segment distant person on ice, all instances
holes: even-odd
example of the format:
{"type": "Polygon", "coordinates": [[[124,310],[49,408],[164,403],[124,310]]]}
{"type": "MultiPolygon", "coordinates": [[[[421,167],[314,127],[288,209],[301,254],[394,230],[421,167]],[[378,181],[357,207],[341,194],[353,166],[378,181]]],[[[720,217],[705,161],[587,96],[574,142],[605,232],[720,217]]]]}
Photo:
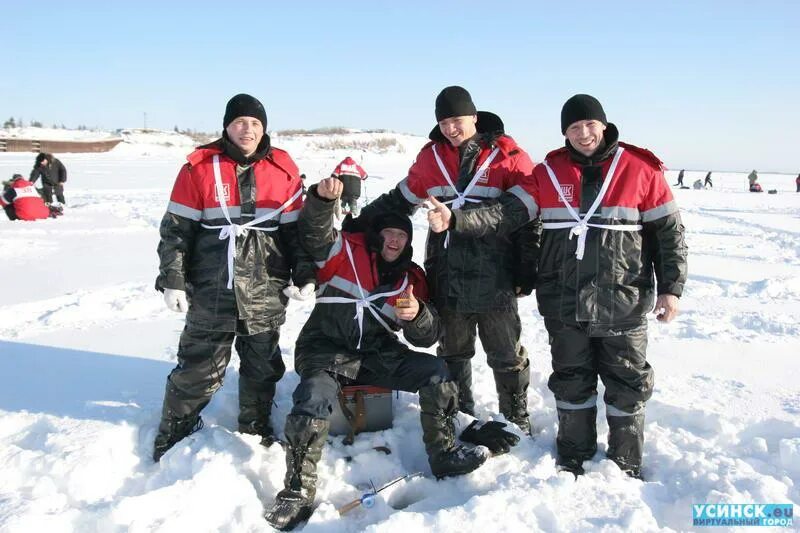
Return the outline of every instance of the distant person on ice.
{"type": "Polygon", "coordinates": [[[337,209],[336,217],[340,219],[343,214],[351,213],[353,217],[358,217],[360,209],[358,205],[358,200],[361,195],[361,182],[367,179],[368,174],[361,166],[356,163],[354,159],[348,156],[338,164],[330,176],[339,179],[343,184],[344,188],[337,209]]]}
{"type": "Polygon", "coordinates": [[[748,176],[748,180],[750,188],[752,189],[753,185],[755,185],[758,180],[758,175],[756,170],[754,168],[748,176]]]}
{"type": "MultiPolygon", "coordinates": [[[[532,223],[513,235],[500,238],[480,238],[451,233],[429,233],[426,241],[425,268],[434,304],[443,319],[437,354],[444,358],[451,374],[459,387],[459,410],[474,416],[475,404],[472,392],[472,359],[475,355],[476,329],[493,374],[501,413],[528,435],[532,432],[527,407],[530,367],[527,350],[521,345],[521,327],[517,299],[531,292],[536,274],[535,266],[539,248],[539,226],[532,223]]],[[[523,177],[533,171],[533,164],[527,153],[505,132],[502,120],[496,114],[477,110],[469,92],[461,86],[448,86],[437,95],[434,110],[437,123],[429,134],[430,142],[421,149],[405,178],[392,190],[367,205],[358,219],[344,221],[342,226],[346,231],[351,223],[367,228],[371,219],[380,213],[391,212],[410,216],[429,197],[435,197],[460,211],[468,211],[493,201],[504,192],[518,187],[523,177]]]]}
{"type": "Polygon", "coordinates": [[[676,186],[678,186],[683,187],[684,185],[683,181],[684,177],[684,169],[682,169],[679,173],[677,180],[676,186]]]}
{"type": "MultiPolygon", "coordinates": [[[[395,332],[402,330],[406,340],[414,346],[427,347],[435,343],[439,332],[439,316],[429,302],[424,271],[412,262],[412,225],[407,216],[390,213],[377,216],[365,232],[337,232],[333,227],[334,206],[344,186],[336,178],[328,178],[311,187],[299,221],[300,239],[319,267],[318,280],[325,288],[298,337],[295,349],[295,368],[302,378],[293,395],[294,404],[285,424],[287,469],[283,487],[265,518],[277,529],[291,529],[311,515],[316,491],[317,468],[328,433],[331,407],[337,400],[338,379],[347,378],[360,385],[374,385],[411,392],[418,392],[423,439],[432,473],[438,477],[461,475],[476,470],[487,458],[490,451],[482,446],[467,448],[457,443],[454,420],[458,410],[458,388],[451,378],[444,360],[426,353],[414,351],[398,340],[395,332]]],[[[505,452],[519,441],[519,437],[503,430],[500,423],[483,424],[473,423],[461,435],[462,440],[487,445],[496,453],[505,452]]]]}
{"type": "Polygon", "coordinates": [[[800,175],[799,173],[795,181],[796,185],[796,192],[800,193],[800,175]]]}
{"type": "Polygon", "coordinates": [[[34,166],[30,174],[30,182],[35,183],[41,176],[42,187],[45,203],[49,205],[53,203],[53,192],[55,192],[57,201],[63,206],[65,205],[64,190],[64,184],[67,180],[67,172],[66,168],[62,162],[51,154],[45,153],[39,153],[36,157],[34,166]]]}
{"type": "Polygon", "coordinates": [[[631,477],[640,477],[643,457],[645,404],[653,392],[654,372],[646,358],[648,312],[654,309],[659,321],[669,322],[676,316],[687,273],[683,223],[659,160],[647,150],[618,141],[618,129],[608,121],[599,100],[582,93],[568,99],[561,111],[561,130],[567,145],[548,154],[521,185],[501,196],[496,205],[469,211],[452,210],[436,201],[428,216],[432,231],[471,236],[504,235],[541,213],[544,221],[536,296],[550,339],[553,370],[548,384],[555,397],[558,415],[557,460],[559,467],[578,475],[583,473],[582,462],[591,459],[597,450],[596,413],[598,375],[606,387],[604,398],[609,429],[607,456],[631,477]]]}
{"type": "Polygon", "coordinates": [[[36,190],[32,182],[25,180],[21,174],[14,174],[12,178],[8,182],[4,182],[4,186],[0,198],[0,203],[9,219],[14,220],[33,221],[57,216],[45,204],[43,200],[36,190]]]}
{"type": "Polygon", "coordinates": [[[279,345],[279,326],[284,323],[287,300],[312,298],[315,286],[313,265],[298,244],[297,219],[302,206],[301,183],[296,165],[287,153],[271,146],[266,130],[268,120],[262,103],[248,94],[237,94],[226,105],[223,137],[194,151],[179,172],[160,228],[161,240],[158,246],[160,269],[155,288],[163,292],[168,309],[187,314],[177,353],[178,363],[167,379],[161,422],[155,439],[153,457],[156,461],[177,442],[202,426],[200,413],[221,386],[234,340],[240,360],[238,431],[260,435],[265,446],[271,444],[274,433],[269,418],[277,381],[285,372],[279,345]]]}
{"type": "Polygon", "coordinates": [[[713,185],[711,177],[712,173],[710,170],[705,177],[704,181],[703,186],[707,188],[713,188],[713,185]]]}

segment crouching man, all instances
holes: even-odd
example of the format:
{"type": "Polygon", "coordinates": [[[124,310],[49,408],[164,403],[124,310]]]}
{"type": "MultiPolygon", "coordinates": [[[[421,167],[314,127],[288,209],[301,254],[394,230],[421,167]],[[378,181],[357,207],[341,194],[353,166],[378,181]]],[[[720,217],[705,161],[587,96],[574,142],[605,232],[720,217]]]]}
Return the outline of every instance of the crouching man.
{"type": "MultiPolygon", "coordinates": [[[[389,213],[376,217],[371,229],[363,233],[339,233],[333,229],[334,206],[343,189],[341,181],[329,177],[311,188],[299,220],[301,243],[317,263],[321,291],[309,319],[300,333],[295,347],[295,367],[302,379],[293,394],[294,406],[285,423],[287,470],[284,485],[266,516],[267,521],[277,529],[290,530],[311,516],[317,480],[316,469],[329,429],[329,419],[339,388],[337,375],[367,384],[419,393],[423,437],[432,473],[438,477],[461,475],[477,469],[489,456],[491,450],[484,446],[468,447],[456,443],[454,418],[458,411],[458,386],[451,379],[444,360],[425,353],[413,351],[398,340],[394,332],[402,329],[405,337],[413,346],[428,347],[435,342],[439,333],[439,317],[428,302],[428,291],[423,270],[411,261],[412,224],[407,217],[389,213]]],[[[496,451],[505,451],[519,440],[516,435],[502,432],[496,451]]],[[[472,442],[481,442],[480,433],[472,442]]]]}

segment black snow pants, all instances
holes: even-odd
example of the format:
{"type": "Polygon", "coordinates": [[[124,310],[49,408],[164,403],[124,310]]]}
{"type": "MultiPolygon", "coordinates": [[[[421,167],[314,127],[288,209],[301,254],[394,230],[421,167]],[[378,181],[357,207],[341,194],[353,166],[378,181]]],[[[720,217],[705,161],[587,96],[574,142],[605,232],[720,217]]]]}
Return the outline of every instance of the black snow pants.
{"type": "Polygon", "coordinates": [[[654,383],[654,371],[646,360],[647,334],[646,324],[620,335],[599,337],[589,336],[584,328],[545,318],[545,325],[550,337],[553,372],[548,384],[556,399],[559,421],[557,449],[560,460],[569,459],[585,460],[591,458],[597,450],[596,417],[597,384],[599,376],[606,388],[604,397],[609,425],[609,458],[633,467],[640,465],[643,441],[643,420],[645,403],[652,395],[654,383]]]}
{"type": "Polygon", "coordinates": [[[202,330],[187,324],[180,338],[178,353],[178,364],[169,375],[165,404],[172,417],[179,418],[196,415],[208,404],[212,396],[222,385],[226,368],[231,358],[231,347],[234,342],[240,358],[240,403],[246,398],[259,395],[262,391],[273,390],[285,371],[279,346],[279,330],[274,330],[248,336],[237,336],[232,332],[202,330]]]}
{"type": "MultiPolygon", "coordinates": [[[[361,385],[371,385],[409,392],[418,392],[420,388],[450,380],[448,370],[443,360],[424,353],[416,352],[407,352],[402,361],[391,373],[379,374],[369,371],[363,364],[354,382],[361,385]]],[[[339,383],[335,374],[325,371],[318,371],[302,377],[293,394],[294,405],[290,414],[327,420],[332,412],[333,403],[338,401],[339,383]]]]}
{"type": "Polygon", "coordinates": [[[42,184],[42,192],[44,200],[48,205],[52,203],[53,199],[53,194],[55,191],[56,198],[61,204],[65,204],[64,192],[63,188],[63,184],[59,183],[54,185],[43,181],[42,184]]]}
{"type": "Polygon", "coordinates": [[[517,310],[495,311],[476,313],[462,313],[444,308],[440,313],[441,322],[439,343],[437,349],[437,355],[445,360],[452,376],[459,386],[459,407],[464,412],[474,415],[474,402],[471,390],[472,377],[471,360],[475,354],[476,329],[487,357],[487,363],[494,372],[496,383],[501,375],[500,380],[512,381],[515,389],[527,389],[529,379],[527,374],[529,365],[527,352],[520,342],[521,330],[521,322],[517,310]]]}

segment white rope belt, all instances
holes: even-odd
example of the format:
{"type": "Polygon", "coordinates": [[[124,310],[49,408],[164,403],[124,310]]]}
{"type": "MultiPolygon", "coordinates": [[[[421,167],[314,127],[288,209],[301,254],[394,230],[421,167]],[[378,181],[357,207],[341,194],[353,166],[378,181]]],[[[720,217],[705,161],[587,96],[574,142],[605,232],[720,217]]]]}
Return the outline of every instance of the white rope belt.
{"type": "Polygon", "coordinates": [[[616,225],[598,224],[590,223],[583,220],[579,222],[575,221],[557,222],[547,222],[543,223],[543,229],[559,229],[572,228],[569,234],[570,241],[574,236],[578,237],[576,253],[576,259],[581,260],[584,255],[586,239],[589,227],[596,228],[620,231],[638,231],[642,229],[642,226],[638,224],[622,224],[616,225]]]}

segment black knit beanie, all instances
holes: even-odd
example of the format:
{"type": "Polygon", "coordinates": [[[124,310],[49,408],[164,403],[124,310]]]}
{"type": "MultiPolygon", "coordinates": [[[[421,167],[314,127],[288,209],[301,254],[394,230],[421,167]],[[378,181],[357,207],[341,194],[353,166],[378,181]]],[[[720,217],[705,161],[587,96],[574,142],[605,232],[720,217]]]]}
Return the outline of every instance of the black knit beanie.
{"type": "Polygon", "coordinates": [[[411,242],[413,235],[413,228],[410,219],[406,216],[402,216],[392,212],[388,212],[377,216],[373,221],[373,227],[376,234],[379,234],[384,228],[395,228],[404,231],[408,236],[409,243],[411,242]]]}
{"type": "Polygon", "coordinates": [[[597,120],[606,125],[608,124],[605,113],[602,106],[598,100],[592,96],[585,94],[577,94],[567,100],[562,108],[561,115],[561,130],[564,135],[568,127],[576,121],[585,120],[597,120]]]}
{"type": "Polygon", "coordinates": [[[230,99],[226,106],[226,109],[223,121],[223,128],[227,128],[230,123],[237,118],[243,116],[256,118],[261,122],[265,132],[267,128],[267,118],[265,108],[259,100],[247,94],[242,93],[236,95],[230,99]]]}
{"type": "Polygon", "coordinates": [[[435,107],[435,114],[437,122],[448,118],[460,116],[475,115],[477,110],[468,91],[462,87],[458,86],[449,86],[442,90],[436,98],[435,107]]]}

